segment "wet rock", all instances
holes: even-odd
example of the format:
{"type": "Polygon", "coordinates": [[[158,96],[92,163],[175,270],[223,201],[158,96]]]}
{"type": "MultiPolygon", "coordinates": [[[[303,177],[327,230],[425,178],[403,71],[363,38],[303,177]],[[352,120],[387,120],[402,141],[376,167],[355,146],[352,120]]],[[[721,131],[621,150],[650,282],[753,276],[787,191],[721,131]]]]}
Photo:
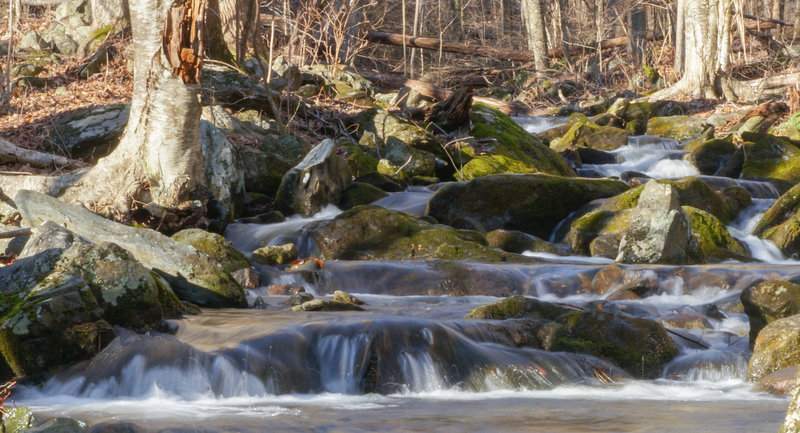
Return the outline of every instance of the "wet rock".
{"type": "Polygon", "coordinates": [[[691,311],[681,311],[678,312],[659,317],[659,321],[666,326],[674,328],[687,329],[699,328],[702,329],[712,329],[712,325],[704,315],[700,313],[691,311]]]}
{"type": "Polygon", "coordinates": [[[784,422],[779,430],[779,433],[795,433],[800,431],[800,386],[795,385],[794,389],[791,394],[791,399],[789,404],[784,422]]]}
{"type": "Polygon", "coordinates": [[[787,180],[794,182],[800,182],[800,143],[788,139],[767,134],[755,133],[745,133],[742,137],[745,142],[743,146],[743,151],[746,156],[741,173],[742,178],[771,178],[787,180]]]}
{"type": "Polygon", "coordinates": [[[489,247],[498,248],[511,253],[521,254],[526,251],[538,252],[542,252],[559,255],[568,255],[569,251],[562,247],[550,243],[538,237],[521,232],[512,230],[496,229],[486,234],[486,239],[489,247]]]}
{"type": "Polygon", "coordinates": [[[272,266],[281,265],[288,265],[298,258],[298,249],[293,243],[276,246],[266,246],[256,249],[253,253],[252,258],[255,263],[259,264],[272,266]]]}
{"type": "Polygon", "coordinates": [[[784,281],[769,280],[761,282],[750,287],[741,292],[741,300],[750,323],[750,346],[754,345],[760,331],[768,324],[780,319],[795,315],[800,313],[800,285],[784,281]]]}
{"type": "Polygon", "coordinates": [[[339,207],[343,210],[347,210],[358,205],[369,204],[382,198],[387,196],[388,194],[381,189],[370,184],[356,181],[349,185],[343,192],[339,207]]]}
{"type": "Polygon", "coordinates": [[[298,260],[287,269],[287,272],[304,272],[317,271],[322,269],[323,264],[322,260],[311,258],[306,259],[298,260]]]}
{"type": "Polygon", "coordinates": [[[193,228],[182,230],[170,237],[174,240],[189,245],[206,254],[219,262],[222,266],[224,271],[231,273],[243,269],[249,268],[250,264],[246,256],[227,242],[223,236],[200,229],[193,228]]]}
{"type": "Polygon", "coordinates": [[[552,321],[551,325],[540,327],[539,338],[545,350],[585,353],[609,360],[635,376],[657,377],[666,363],[678,354],[678,350],[663,327],[655,321],[599,311],[579,311],[532,299],[515,296],[475,309],[467,318],[503,320],[510,318],[525,318],[552,321]]]}
{"type": "Polygon", "coordinates": [[[676,189],[669,185],[663,185],[650,180],[645,186],[627,229],[620,243],[619,252],[616,261],[624,263],[658,263],[673,264],[686,263],[689,258],[687,253],[691,238],[688,218],[680,206],[676,189]]]}
{"type": "Polygon", "coordinates": [[[548,237],[555,226],[568,215],[594,199],[614,196],[626,190],[627,186],[617,180],[572,178],[541,174],[526,174],[522,175],[497,175],[478,178],[467,183],[449,184],[438,190],[429,201],[427,213],[443,223],[458,228],[488,231],[500,228],[521,231],[543,238],[548,237]]]}
{"type": "Polygon", "coordinates": [[[571,147],[587,147],[602,150],[613,150],[618,148],[627,144],[628,138],[631,134],[627,131],[623,129],[610,126],[601,126],[589,121],[583,114],[576,113],[570,116],[570,129],[562,136],[552,140],[550,144],[551,148],[557,151],[562,151],[571,147]]]}
{"type": "Polygon", "coordinates": [[[306,227],[326,260],[405,260],[430,258],[468,260],[491,262],[503,261],[507,259],[507,255],[487,246],[485,239],[480,233],[464,230],[457,230],[447,227],[424,222],[404,213],[373,206],[359,206],[344,212],[332,220],[321,221],[306,227]]]}
{"type": "Polygon", "coordinates": [[[781,369],[762,378],[758,381],[755,387],[756,391],[767,392],[774,395],[783,396],[787,396],[793,392],[796,386],[796,377],[798,370],[798,366],[794,366],[781,369]]]}
{"type": "Polygon", "coordinates": [[[682,141],[689,140],[709,133],[713,134],[713,127],[707,124],[705,120],[698,117],[678,115],[676,116],[654,117],[648,120],[646,134],[682,141]]]}
{"type": "Polygon", "coordinates": [[[284,303],[285,305],[294,306],[299,306],[308,302],[314,300],[314,296],[312,294],[302,291],[304,292],[298,292],[291,295],[284,303]]]}
{"type": "Polygon", "coordinates": [[[725,165],[736,152],[737,148],[731,141],[722,139],[712,139],[705,141],[693,148],[688,156],[688,160],[697,167],[701,174],[708,175],[714,175],[725,165]]]}
{"type": "Polygon", "coordinates": [[[365,303],[359,299],[349,294],[339,290],[335,290],[333,294],[333,301],[338,302],[347,303],[355,305],[365,305],[365,303]]]}
{"type": "Polygon", "coordinates": [[[798,236],[800,225],[800,185],[796,185],[780,197],[764,214],[761,219],[753,230],[753,233],[765,239],[770,239],[785,255],[792,256],[800,253],[800,236],[798,236]]]}
{"type": "Polygon", "coordinates": [[[633,214],[633,209],[624,209],[617,212],[605,209],[601,208],[587,213],[571,223],[563,242],[570,246],[578,254],[606,257],[612,259],[616,258],[620,242],[631,221],[633,214]]]}
{"type": "Polygon", "coordinates": [[[766,325],[758,334],[753,349],[753,353],[748,366],[748,380],[756,381],[783,368],[800,365],[800,314],[776,320],[766,325]]]}
{"type": "Polygon", "coordinates": [[[273,284],[267,288],[267,293],[271,295],[293,295],[298,293],[305,292],[305,289],[301,286],[293,284],[273,284]]]}
{"type": "Polygon", "coordinates": [[[5,408],[0,424],[4,433],[25,433],[35,431],[31,429],[35,423],[33,413],[28,407],[15,407],[5,408]]]}
{"type": "Polygon", "coordinates": [[[85,423],[69,418],[62,418],[53,418],[41,424],[26,431],[26,433],[81,433],[87,431],[87,427],[85,423]]]}
{"type": "Polygon", "coordinates": [[[296,312],[301,311],[361,311],[364,309],[357,305],[350,303],[331,300],[315,299],[303,303],[303,304],[292,307],[292,311],[296,312]]]}
{"type": "Polygon", "coordinates": [[[250,267],[241,269],[231,272],[231,275],[237,283],[245,289],[254,289],[260,286],[260,278],[258,274],[255,270],[250,267]]]}
{"type": "Polygon", "coordinates": [[[683,206],[682,208],[688,217],[691,228],[691,235],[697,242],[701,255],[707,258],[722,261],[734,258],[744,257],[748,257],[748,252],[744,245],[739,241],[731,236],[724,224],[717,218],[710,213],[688,206],[683,206]]]}
{"type": "MultiPolygon", "coordinates": [[[[458,170],[464,181],[490,175],[508,173],[546,173],[565,176],[574,176],[574,173],[563,158],[547,146],[538,138],[528,133],[509,117],[492,108],[477,104],[472,108],[471,119],[473,127],[471,135],[479,140],[472,146],[462,147],[461,152],[467,162],[458,170]]],[[[453,156],[454,161],[459,161],[463,158],[453,156]]]]}
{"type": "Polygon", "coordinates": [[[130,110],[129,104],[112,104],[108,105],[84,108],[73,110],[63,114],[52,124],[48,142],[51,148],[67,152],[72,158],[99,158],[108,154],[116,147],[127,123],[130,110]]]}
{"type": "Polygon", "coordinates": [[[336,146],[333,140],[327,139],[320,143],[306,155],[302,161],[284,175],[276,197],[276,208],[285,214],[299,213],[305,216],[313,215],[329,203],[338,203],[341,198],[342,192],[351,181],[351,175],[349,167],[336,153],[336,146]]]}

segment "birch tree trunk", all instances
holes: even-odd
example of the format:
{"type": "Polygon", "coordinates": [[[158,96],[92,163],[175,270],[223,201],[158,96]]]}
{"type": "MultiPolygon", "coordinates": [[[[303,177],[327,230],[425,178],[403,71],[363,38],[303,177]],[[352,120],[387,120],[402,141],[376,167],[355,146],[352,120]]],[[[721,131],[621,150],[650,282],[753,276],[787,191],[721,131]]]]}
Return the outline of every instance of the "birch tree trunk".
{"type": "Polygon", "coordinates": [[[684,0],[685,14],[685,63],[682,78],[674,86],[656,93],[651,98],[655,99],[672,97],[681,94],[687,94],[695,98],[719,98],[736,99],[727,79],[727,73],[729,69],[730,43],[730,28],[732,13],[732,0],[684,0]]]}
{"type": "Polygon", "coordinates": [[[78,181],[67,187],[61,197],[71,200],[112,204],[126,212],[134,200],[146,203],[153,202],[165,207],[173,207],[203,191],[206,183],[199,129],[201,111],[200,98],[200,78],[203,48],[203,26],[205,5],[203,0],[130,0],[134,55],[134,84],[130,117],[120,144],[111,154],[103,158],[78,181]]]}
{"type": "Polygon", "coordinates": [[[541,0],[522,0],[522,14],[527,34],[527,43],[529,50],[533,51],[534,55],[534,64],[538,75],[542,75],[548,66],[547,46],[546,41],[543,9],[541,0]]]}

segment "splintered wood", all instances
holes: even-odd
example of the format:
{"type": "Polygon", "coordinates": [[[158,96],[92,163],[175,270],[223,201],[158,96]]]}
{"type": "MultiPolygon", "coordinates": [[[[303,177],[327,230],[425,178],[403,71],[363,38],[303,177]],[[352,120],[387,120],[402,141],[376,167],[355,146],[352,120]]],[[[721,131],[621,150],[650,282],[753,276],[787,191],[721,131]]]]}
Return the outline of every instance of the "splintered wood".
{"type": "Polygon", "coordinates": [[[185,84],[199,84],[200,80],[203,48],[203,26],[206,0],[184,0],[173,5],[168,12],[162,37],[164,54],[172,69],[173,74],[180,76],[185,84]]]}

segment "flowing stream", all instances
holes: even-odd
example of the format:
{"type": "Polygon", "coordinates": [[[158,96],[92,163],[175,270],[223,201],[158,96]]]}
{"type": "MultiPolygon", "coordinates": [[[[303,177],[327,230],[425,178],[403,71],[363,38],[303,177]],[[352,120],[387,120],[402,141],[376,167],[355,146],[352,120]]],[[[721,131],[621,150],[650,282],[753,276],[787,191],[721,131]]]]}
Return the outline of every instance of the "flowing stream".
{"type": "MultiPolygon", "coordinates": [[[[257,432],[449,432],[456,431],[499,432],[775,432],[782,422],[788,399],[756,391],[745,379],[749,356],[747,316],[725,311],[725,306],[736,302],[740,291],[759,279],[800,276],[799,262],[783,257],[774,246],[751,235],[750,230],[778,195],[766,185],[720,178],[719,182],[741,183],[758,198],[728,227],[763,263],[730,263],[696,266],[622,266],[626,273],[651,282],[648,294],[636,300],[614,300],[587,288],[597,273],[611,262],[606,259],[527,253],[542,260],[534,264],[464,264],[468,296],[452,296],[443,264],[436,261],[392,262],[329,261],[314,277],[259,266],[264,284],[293,283],[320,297],[342,289],[368,303],[363,312],[292,313],[280,306],[287,296],[270,296],[265,286],[251,291],[249,299],[263,298],[266,309],[210,310],[175,322],[176,334],[123,334],[92,361],[66,371],[36,388],[24,388],[17,396],[17,404],[32,407],[39,420],[64,416],[94,424],[104,422],[131,422],[144,431],[257,432]],[[655,381],[640,378],[595,357],[516,347],[508,333],[496,332],[496,322],[463,319],[472,309],[514,293],[578,306],[601,302],[604,309],[659,320],[670,326],[690,317],[701,325],[671,328],[680,353],[655,381]]],[[[678,142],[641,136],[616,152],[621,162],[590,167],[607,176],[633,170],[661,179],[698,174],[679,157],[683,152],[678,142]]],[[[302,256],[314,255],[315,247],[304,235],[303,226],[312,221],[334,217],[339,211],[330,207],[313,218],[291,218],[282,224],[231,224],[225,237],[247,254],[260,246],[296,242],[302,256]]],[[[416,188],[384,198],[375,204],[421,216],[434,188],[416,188]]],[[[564,119],[517,119],[533,131],[556,126],[564,119]]]]}

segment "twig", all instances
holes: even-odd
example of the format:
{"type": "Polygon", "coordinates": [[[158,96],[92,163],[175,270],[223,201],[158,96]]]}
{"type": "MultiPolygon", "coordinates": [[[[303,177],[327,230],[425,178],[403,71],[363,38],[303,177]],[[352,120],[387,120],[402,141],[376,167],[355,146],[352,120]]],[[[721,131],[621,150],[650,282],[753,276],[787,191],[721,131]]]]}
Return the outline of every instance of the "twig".
{"type": "Polygon", "coordinates": [[[397,170],[394,174],[394,176],[396,176],[406,167],[410,164],[413,158],[413,155],[411,155],[405,163],[397,169],[397,170]]]}
{"type": "Polygon", "coordinates": [[[13,238],[24,236],[28,236],[32,234],[32,230],[29,228],[20,228],[22,229],[13,230],[5,232],[0,232],[0,239],[4,239],[13,238]]]}

